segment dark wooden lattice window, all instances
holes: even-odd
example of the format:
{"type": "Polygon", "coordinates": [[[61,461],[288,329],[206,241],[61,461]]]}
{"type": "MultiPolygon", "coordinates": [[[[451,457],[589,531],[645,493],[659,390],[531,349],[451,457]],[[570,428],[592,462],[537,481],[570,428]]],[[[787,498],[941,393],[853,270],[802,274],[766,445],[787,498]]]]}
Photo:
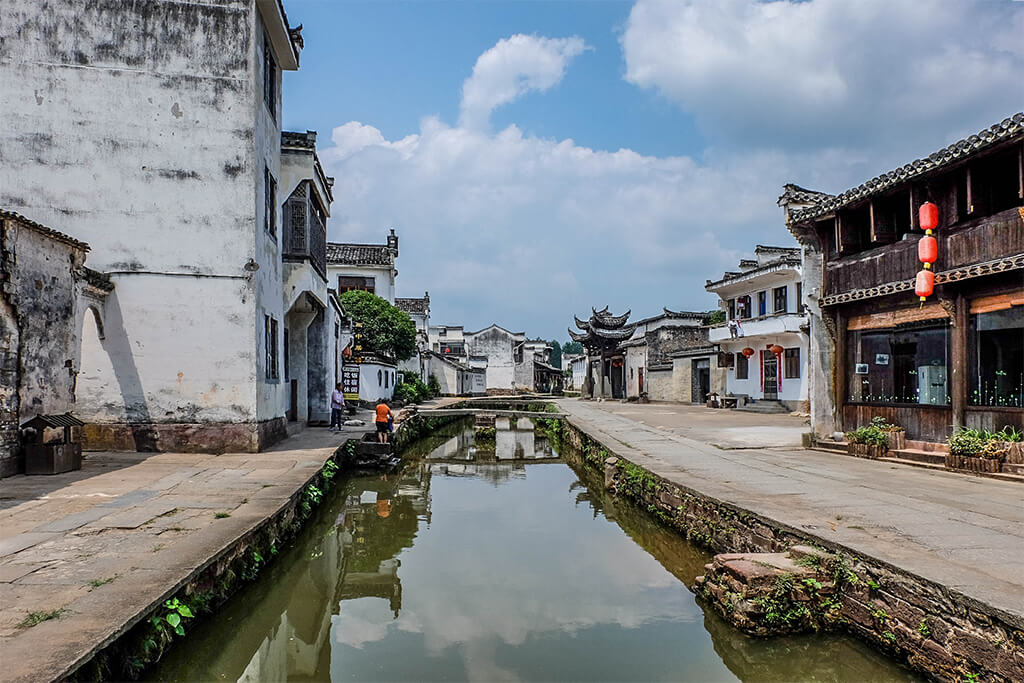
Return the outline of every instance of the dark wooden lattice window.
{"type": "Polygon", "coordinates": [[[265,229],[268,234],[276,239],[276,204],[277,184],[268,167],[265,167],[265,180],[264,184],[265,196],[265,229]]]}
{"type": "Polygon", "coordinates": [[[263,63],[263,90],[264,100],[272,119],[276,119],[276,104],[277,100],[276,93],[277,67],[269,41],[265,38],[264,42],[263,63]]]}
{"type": "Polygon", "coordinates": [[[374,278],[358,277],[338,276],[338,293],[342,294],[348,291],[366,291],[371,293],[375,293],[375,282],[374,278]]]}

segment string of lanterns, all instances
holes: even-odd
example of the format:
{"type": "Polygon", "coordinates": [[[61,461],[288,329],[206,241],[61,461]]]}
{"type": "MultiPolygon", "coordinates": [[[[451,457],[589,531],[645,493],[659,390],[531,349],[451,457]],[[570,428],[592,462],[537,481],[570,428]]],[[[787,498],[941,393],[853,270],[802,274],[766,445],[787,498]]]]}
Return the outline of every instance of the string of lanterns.
{"type": "Polygon", "coordinates": [[[915,293],[919,298],[922,305],[934,291],[935,275],[931,265],[937,260],[938,243],[932,232],[938,227],[938,206],[931,202],[924,202],[919,209],[919,218],[920,226],[925,232],[925,236],[920,239],[918,246],[918,256],[923,265],[923,269],[917,273],[915,285],[915,293]]]}

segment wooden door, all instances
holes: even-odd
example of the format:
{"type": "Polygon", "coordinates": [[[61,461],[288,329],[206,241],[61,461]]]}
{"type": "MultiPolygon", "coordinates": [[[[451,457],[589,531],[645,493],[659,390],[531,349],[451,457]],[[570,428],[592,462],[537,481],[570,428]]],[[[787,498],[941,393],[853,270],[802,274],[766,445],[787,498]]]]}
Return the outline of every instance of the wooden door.
{"type": "Polygon", "coordinates": [[[764,363],[764,399],[769,400],[778,400],[778,361],[776,356],[769,352],[765,354],[764,363]]]}

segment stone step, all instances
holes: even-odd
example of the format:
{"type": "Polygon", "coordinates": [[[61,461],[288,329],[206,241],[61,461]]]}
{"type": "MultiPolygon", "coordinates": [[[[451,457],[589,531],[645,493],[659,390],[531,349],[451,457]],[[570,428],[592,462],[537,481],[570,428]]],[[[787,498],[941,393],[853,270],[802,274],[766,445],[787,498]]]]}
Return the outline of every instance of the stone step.
{"type": "Polygon", "coordinates": [[[776,414],[787,414],[791,411],[779,402],[770,400],[760,400],[754,403],[749,403],[735,409],[741,411],[750,412],[776,414]]]}
{"type": "Polygon", "coordinates": [[[884,457],[877,459],[877,462],[885,462],[893,464],[899,464],[922,468],[943,471],[947,471],[944,464],[935,464],[930,462],[906,459],[895,457],[884,457]]]}
{"type": "Polygon", "coordinates": [[[831,453],[848,454],[848,442],[816,441],[812,449],[831,453]]]}
{"type": "Polygon", "coordinates": [[[896,459],[906,460],[935,465],[944,466],[945,460],[945,454],[941,452],[924,450],[915,448],[907,448],[891,451],[888,457],[896,459]]]}

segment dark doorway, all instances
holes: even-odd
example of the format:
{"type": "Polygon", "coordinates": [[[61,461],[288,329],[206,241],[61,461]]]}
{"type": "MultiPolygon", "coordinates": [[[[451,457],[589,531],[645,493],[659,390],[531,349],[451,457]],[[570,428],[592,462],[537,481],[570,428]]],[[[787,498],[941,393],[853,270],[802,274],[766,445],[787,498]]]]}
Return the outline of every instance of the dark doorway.
{"type": "Polygon", "coordinates": [[[644,384],[644,370],[642,367],[638,369],[638,393],[642,395],[645,391],[644,384]]]}
{"type": "Polygon", "coordinates": [[[618,399],[625,398],[624,373],[624,359],[621,357],[616,357],[610,361],[610,376],[612,397],[618,399]]]}
{"type": "Polygon", "coordinates": [[[710,363],[709,359],[696,359],[692,361],[692,382],[691,380],[692,391],[691,400],[696,403],[704,403],[710,391],[710,363]]]}
{"type": "Polygon", "coordinates": [[[776,356],[769,351],[765,351],[763,360],[764,368],[764,399],[769,400],[778,400],[778,364],[776,356]]]}

